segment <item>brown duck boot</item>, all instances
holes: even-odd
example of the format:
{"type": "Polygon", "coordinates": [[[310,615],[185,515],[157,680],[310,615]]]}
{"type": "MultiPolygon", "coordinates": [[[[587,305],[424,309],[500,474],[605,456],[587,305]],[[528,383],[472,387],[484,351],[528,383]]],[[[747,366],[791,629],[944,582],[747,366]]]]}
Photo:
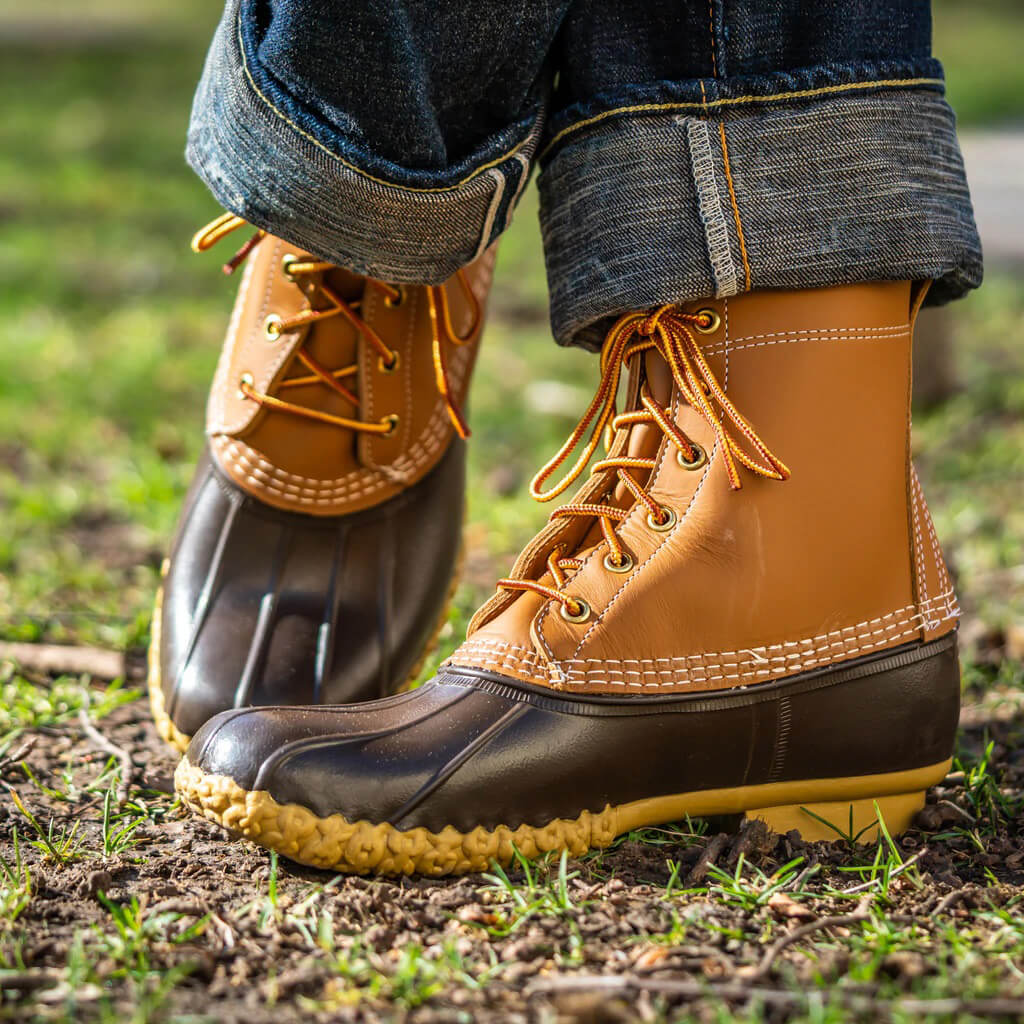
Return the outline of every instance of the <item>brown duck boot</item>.
{"type": "Polygon", "coordinates": [[[599,393],[564,448],[533,482],[535,497],[552,499],[577,478],[608,427],[610,447],[572,503],[558,509],[469,627],[469,638],[432,681],[411,693],[355,707],[237,711],[220,715],[197,733],[177,773],[177,788],[193,809],[300,862],[345,871],[448,873],[484,869],[490,861],[565,849],[577,855],[630,829],[693,816],[744,814],[808,838],[869,837],[881,817],[891,832],[901,832],[949,767],[958,715],[957,604],[910,457],[909,404],[912,324],[925,289],[886,282],[799,292],[772,291],[624,316],[604,344],[599,393]],[[614,410],[620,377],[628,372],[624,413],[614,410]],[[558,484],[548,481],[562,464],[572,466],[558,484]]]}
{"type": "MultiPolygon", "coordinates": [[[[395,286],[353,275],[259,231],[224,269],[247,264],[207,407],[208,444],[188,493],[153,620],[149,686],[153,713],[161,736],[182,750],[203,722],[222,710],[256,704],[309,704],[360,701],[389,694],[414,677],[442,623],[456,575],[463,510],[465,427],[460,408],[469,385],[493,263],[492,251],[442,286],[395,286]]],[[[198,234],[193,247],[205,249],[244,222],[226,215],[198,234]]]]}

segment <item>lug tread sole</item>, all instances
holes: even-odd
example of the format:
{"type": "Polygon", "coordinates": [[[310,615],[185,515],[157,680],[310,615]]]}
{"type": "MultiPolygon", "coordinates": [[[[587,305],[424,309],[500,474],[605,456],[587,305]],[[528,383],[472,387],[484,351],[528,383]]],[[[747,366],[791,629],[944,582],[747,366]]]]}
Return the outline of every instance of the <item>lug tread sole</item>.
{"type": "Polygon", "coordinates": [[[574,856],[609,845],[620,833],[685,817],[740,813],[763,820],[775,830],[796,828],[807,841],[839,839],[850,827],[862,843],[877,834],[879,816],[892,836],[904,831],[924,802],[924,789],[946,777],[951,761],[910,770],[869,776],[772,783],[651,798],[580,814],[576,819],[555,819],[542,826],[475,828],[465,833],[450,825],[435,833],[422,826],[404,831],[386,822],[349,821],[340,813],[321,818],[303,805],[279,803],[268,791],[248,791],[229,777],[207,773],[184,757],[174,775],[177,792],[191,809],[230,831],[305,865],[347,873],[449,875],[487,870],[493,861],[509,863],[517,850],[528,859],[563,850],[574,856]]]}

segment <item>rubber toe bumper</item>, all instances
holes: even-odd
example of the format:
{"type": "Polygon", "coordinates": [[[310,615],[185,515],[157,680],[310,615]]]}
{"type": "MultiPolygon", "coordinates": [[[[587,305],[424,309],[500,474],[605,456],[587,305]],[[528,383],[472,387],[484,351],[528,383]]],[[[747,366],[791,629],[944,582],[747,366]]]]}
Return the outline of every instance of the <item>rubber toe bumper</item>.
{"type": "Polygon", "coordinates": [[[193,739],[176,777],[180,794],[194,809],[238,833],[304,863],[344,871],[449,873],[485,869],[492,859],[511,860],[514,845],[529,856],[564,848],[576,855],[628,829],[693,815],[750,813],[811,834],[821,823],[799,809],[821,807],[838,815],[837,832],[847,832],[849,815],[891,811],[890,830],[906,828],[927,787],[942,779],[948,768],[959,708],[959,676],[954,633],[928,644],[913,645],[758,687],[680,697],[581,697],[559,694],[484,672],[450,667],[417,691],[357,706],[257,709],[222,713],[205,725],[193,739]]]}

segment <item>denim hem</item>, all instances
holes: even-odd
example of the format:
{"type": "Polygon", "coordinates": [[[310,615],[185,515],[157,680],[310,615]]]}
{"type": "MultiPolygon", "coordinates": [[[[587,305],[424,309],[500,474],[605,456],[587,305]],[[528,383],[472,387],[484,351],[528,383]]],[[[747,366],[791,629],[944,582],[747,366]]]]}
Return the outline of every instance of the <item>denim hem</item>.
{"type": "Polygon", "coordinates": [[[928,301],[941,304],[981,283],[981,253],[951,109],[934,87],[832,91],[795,103],[729,106],[728,111],[659,112],[598,117],[562,137],[538,180],[554,334],[560,343],[599,349],[612,318],[626,311],[765,288],[809,288],[878,280],[934,280],[928,301]]]}
{"type": "Polygon", "coordinates": [[[509,127],[470,160],[440,173],[357,163],[358,155],[329,125],[312,132],[308,116],[298,123],[285,95],[272,89],[245,55],[239,20],[240,0],[230,0],[213,41],[193,106],[186,158],[220,204],[234,214],[323,258],[370,277],[400,283],[439,283],[481,254],[504,230],[525,187],[543,127],[544,111],[541,106],[518,124],[509,127]]]}

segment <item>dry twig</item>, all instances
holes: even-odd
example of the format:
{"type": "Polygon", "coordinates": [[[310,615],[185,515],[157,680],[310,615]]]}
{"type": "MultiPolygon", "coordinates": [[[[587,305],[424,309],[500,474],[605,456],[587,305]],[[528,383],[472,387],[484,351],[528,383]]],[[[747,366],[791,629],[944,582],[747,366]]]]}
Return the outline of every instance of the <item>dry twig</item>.
{"type": "Polygon", "coordinates": [[[123,653],[99,648],[62,645],[4,642],[0,642],[0,660],[12,661],[22,668],[49,676],[85,674],[103,680],[111,680],[125,675],[125,659],[123,653]]]}
{"type": "Polygon", "coordinates": [[[115,744],[98,730],[89,718],[89,696],[87,690],[83,690],[83,704],[78,713],[79,724],[87,737],[95,746],[109,755],[117,758],[121,767],[121,777],[116,792],[117,807],[123,806],[128,797],[131,786],[134,780],[135,766],[129,753],[115,744]]]}

